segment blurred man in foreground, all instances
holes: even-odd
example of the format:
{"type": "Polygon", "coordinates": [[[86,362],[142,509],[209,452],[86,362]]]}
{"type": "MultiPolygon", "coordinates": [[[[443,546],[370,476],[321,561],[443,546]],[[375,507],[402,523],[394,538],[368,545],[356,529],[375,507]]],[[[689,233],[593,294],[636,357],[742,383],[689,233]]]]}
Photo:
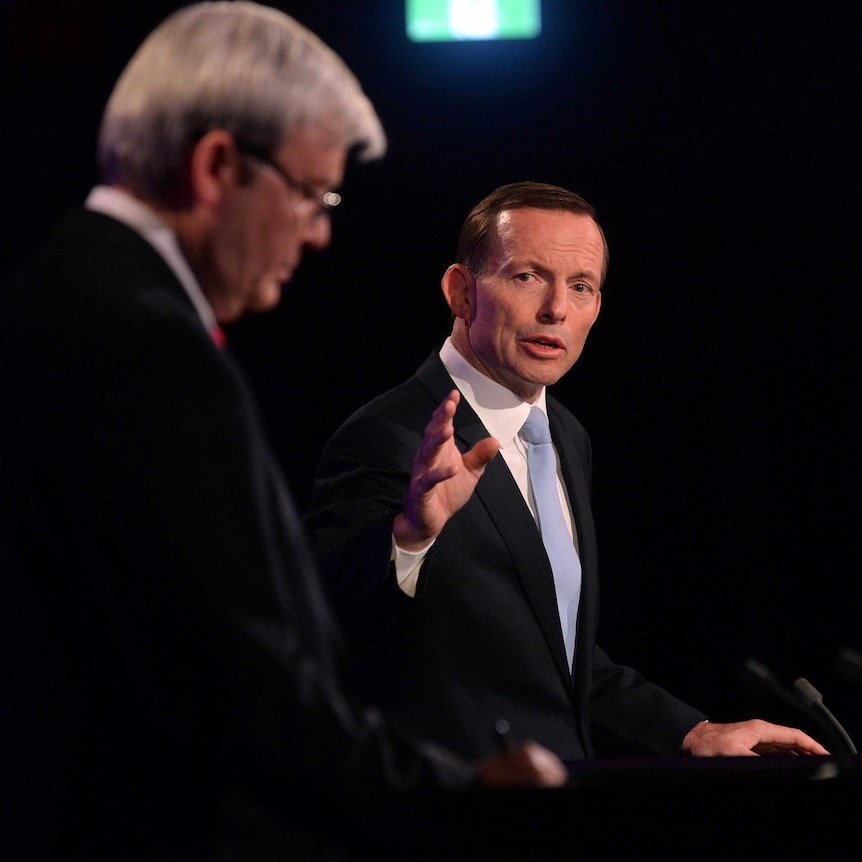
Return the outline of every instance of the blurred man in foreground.
{"type": "Polygon", "coordinates": [[[288,494],[272,458],[248,385],[225,347],[221,324],[275,306],[307,247],[321,250],[330,240],[329,217],[351,148],[378,157],[386,142],[376,114],[353,76],[335,54],[290,17],[262,5],[239,3],[200,3],[176,12],[151,34],[126,67],[107,105],[99,138],[100,185],[4,289],[0,319],[0,394],[5,414],[0,441],[0,548],[4,569],[4,738],[16,751],[3,764],[20,833],[32,824],[28,857],[111,859],[301,858],[392,837],[393,846],[420,835],[433,804],[408,805],[406,799],[441,787],[558,785],[566,779],[561,762],[533,744],[474,765],[401,732],[344,697],[337,670],[338,639],[288,494]]]}

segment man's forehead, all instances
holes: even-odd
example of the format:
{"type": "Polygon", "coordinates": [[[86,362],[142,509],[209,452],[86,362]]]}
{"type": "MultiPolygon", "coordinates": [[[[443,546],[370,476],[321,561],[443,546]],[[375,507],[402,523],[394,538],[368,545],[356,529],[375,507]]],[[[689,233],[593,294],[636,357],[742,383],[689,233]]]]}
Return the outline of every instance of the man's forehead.
{"type": "Polygon", "coordinates": [[[310,184],[330,187],[338,185],[342,182],[348,153],[347,147],[336,138],[331,128],[325,125],[304,125],[295,131],[277,150],[277,155],[283,163],[299,175],[303,182],[310,184]]]}
{"type": "Polygon", "coordinates": [[[587,213],[580,213],[565,209],[554,209],[539,207],[516,207],[499,212],[496,219],[496,230],[499,237],[509,236],[532,226],[545,225],[556,223],[560,225],[564,222],[569,222],[572,230],[577,230],[578,225],[591,224],[596,224],[592,216],[587,213]]]}
{"type": "Polygon", "coordinates": [[[590,214],[567,211],[525,207],[501,211],[497,216],[493,241],[489,258],[501,267],[513,259],[535,256],[541,256],[543,252],[570,251],[581,251],[595,243],[597,252],[604,257],[604,245],[598,225],[590,214]]]}

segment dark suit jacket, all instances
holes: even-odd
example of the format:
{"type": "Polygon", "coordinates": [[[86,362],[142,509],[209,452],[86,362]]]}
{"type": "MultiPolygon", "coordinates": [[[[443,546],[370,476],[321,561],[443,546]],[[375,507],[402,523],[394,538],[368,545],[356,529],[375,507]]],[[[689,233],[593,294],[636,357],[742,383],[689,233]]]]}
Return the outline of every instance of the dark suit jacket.
{"type": "MultiPolygon", "coordinates": [[[[548,396],[549,419],[577,525],[583,574],[574,674],[567,668],[550,567],[536,524],[501,456],[491,461],[468,504],[448,522],[422,566],[415,599],[407,598],[396,585],[389,562],[392,519],[404,504],[413,460],[431,413],[455,385],[434,353],[411,379],[362,408],[346,421],[324,448],[305,524],[357,653],[354,676],[360,691],[389,708],[415,730],[470,757],[494,752],[494,721],[505,717],[515,737],[535,739],[569,760],[593,758],[592,723],[659,755],[677,753],[684,734],[704,717],[626,667],[614,664],[596,644],[599,598],[596,538],[590,503],[591,452],[587,434],[578,421],[554,399],[548,396]]],[[[463,399],[455,416],[456,443],[463,452],[489,434],[463,399]]]]}
{"type": "MultiPolygon", "coordinates": [[[[462,761],[411,738],[345,699],[337,669],[338,637],[290,499],[274,464],[249,389],[232,358],[214,347],[173,273],[147,243],[127,227],[99,213],[74,212],[38,256],[4,290],[0,299],[0,553],[4,574],[0,596],[0,719],[4,748],[0,804],[29,842],[29,852],[14,858],[115,859],[303,858],[319,847],[359,845],[412,821],[399,791],[466,785],[474,774],[462,761]]],[[[10,832],[0,829],[7,851],[10,832]]]]}

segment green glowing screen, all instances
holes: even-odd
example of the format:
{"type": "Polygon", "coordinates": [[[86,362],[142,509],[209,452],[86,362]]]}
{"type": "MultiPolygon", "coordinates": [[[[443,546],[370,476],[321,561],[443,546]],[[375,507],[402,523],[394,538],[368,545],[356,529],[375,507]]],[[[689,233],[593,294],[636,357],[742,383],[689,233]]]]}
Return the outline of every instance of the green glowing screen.
{"type": "Polygon", "coordinates": [[[415,42],[515,39],[528,39],[537,37],[541,30],[540,0],[406,0],[406,24],[408,37],[415,42]]]}

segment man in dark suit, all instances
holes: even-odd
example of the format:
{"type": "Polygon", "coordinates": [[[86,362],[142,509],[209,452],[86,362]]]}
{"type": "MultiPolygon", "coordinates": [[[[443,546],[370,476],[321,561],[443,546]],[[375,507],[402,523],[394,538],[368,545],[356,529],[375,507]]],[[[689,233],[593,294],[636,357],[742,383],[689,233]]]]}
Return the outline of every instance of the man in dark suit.
{"type": "Polygon", "coordinates": [[[566,772],[555,756],[533,744],[475,766],[431,744],[422,743],[345,697],[338,669],[339,640],[289,497],[268,446],[248,385],[224,344],[220,324],[275,305],[307,247],[324,248],[330,235],[327,207],[336,203],[348,152],[354,146],[375,157],[386,147],[379,119],[351,73],[334,53],[292,19],[263,5],[239,3],[200,3],[173,14],[149,36],[125,69],[107,105],[100,134],[99,161],[104,181],[3,290],[0,318],[0,554],[4,577],[0,600],[3,661],[0,669],[3,781],[3,848],[17,858],[108,859],[303,859],[335,849],[421,842],[435,806],[425,794],[444,787],[560,785],[566,772]]]}
{"type": "Polygon", "coordinates": [[[656,754],[730,755],[780,751],[825,753],[820,745],[799,731],[758,720],[720,725],[608,657],[596,643],[599,599],[596,537],[590,506],[591,451],[588,436],[578,420],[545,390],[575,364],[599,311],[609,252],[591,205],[558,186],[520,182],[496,190],[470,212],[462,230],[457,262],[446,271],[441,287],[455,319],[451,336],[407,382],[367,404],[346,421],[324,448],[305,522],[356,651],[355,685],[418,732],[472,758],[494,751],[496,722],[505,719],[514,737],[535,739],[569,761],[594,758],[593,725],[656,754]],[[557,461],[554,497],[571,562],[561,577],[553,570],[537,525],[537,502],[528,464],[532,443],[520,436],[526,419],[537,410],[548,419],[557,461]]]}

